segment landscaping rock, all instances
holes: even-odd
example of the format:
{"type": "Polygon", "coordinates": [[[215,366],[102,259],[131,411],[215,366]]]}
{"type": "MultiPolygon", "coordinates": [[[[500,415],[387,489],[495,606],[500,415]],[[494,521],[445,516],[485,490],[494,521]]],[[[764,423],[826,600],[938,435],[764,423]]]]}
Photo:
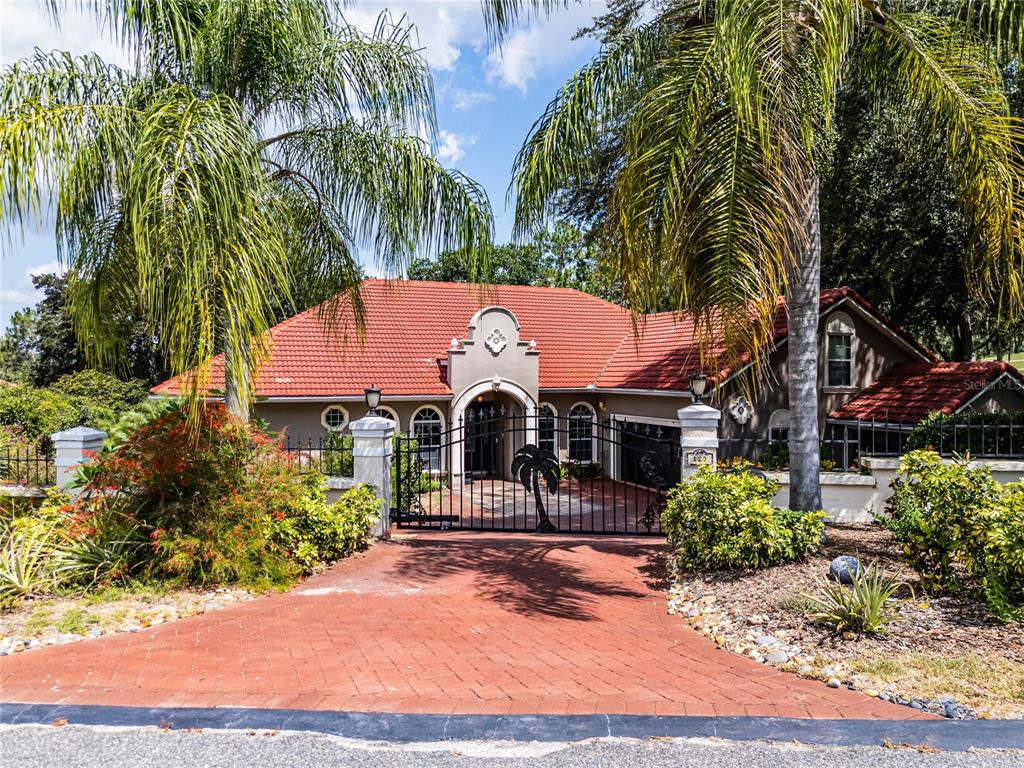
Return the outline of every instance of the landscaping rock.
{"type": "Polygon", "coordinates": [[[862,566],[859,560],[853,556],[843,555],[832,560],[829,566],[828,577],[832,580],[847,585],[852,584],[853,576],[860,572],[862,566]]]}
{"type": "Polygon", "coordinates": [[[766,635],[761,636],[756,638],[754,642],[758,645],[764,647],[777,645],[778,641],[774,637],[766,635]]]}
{"type": "Polygon", "coordinates": [[[831,678],[827,681],[827,685],[829,688],[838,689],[841,685],[840,681],[836,678],[831,678]]]}
{"type": "Polygon", "coordinates": [[[789,660],[789,656],[787,653],[780,651],[776,651],[767,655],[766,659],[769,663],[776,664],[784,663],[789,660]]]}

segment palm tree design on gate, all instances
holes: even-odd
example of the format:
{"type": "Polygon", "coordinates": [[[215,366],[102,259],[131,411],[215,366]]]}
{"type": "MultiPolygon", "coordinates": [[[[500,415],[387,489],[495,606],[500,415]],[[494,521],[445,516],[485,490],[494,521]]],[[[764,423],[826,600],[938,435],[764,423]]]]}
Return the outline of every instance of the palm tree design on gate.
{"type": "Polygon", "coordinates": [[[536,528],[537,532],[544,533],[557,532],[558,528],[552,523],[544,507],[541,490],[541,481],[546,480],[549,494],[555,493],[558,488],[560,469],[557,458],[552,451],[541,449],[531,444],[527,444],[518,450],[514,455],[511,467],[513,477],[517,476],[527,491],[533,490],[539,520],[536,528]]]}

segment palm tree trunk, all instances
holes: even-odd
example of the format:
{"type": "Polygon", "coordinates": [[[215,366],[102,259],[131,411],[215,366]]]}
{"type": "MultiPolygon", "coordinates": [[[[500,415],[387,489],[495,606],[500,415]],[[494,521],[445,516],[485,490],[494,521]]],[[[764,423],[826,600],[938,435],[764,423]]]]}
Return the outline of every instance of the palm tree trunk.
{"type": "Polygon", "coordinates": [[[251,383],[249,375],[248,361],[244,360],[240,361],[236,359],[236,352],[228,341],[227,336],[232,331],[226,327],[224,343],[224,369],[225,373],[224,386],[225,405],[229,414],[243,421],[248,421],[250,417],[249,407],[251,399],[251,383]]]}
{"type": "Polygon", "coordinates": [[[815,177],[812,181],[808,198],[806,239],[801,250],[802,254],[790,271],[787,301],[788,321],[788,359],[790,482],[790,507],[795,510],[814,511],[821,508],[819,423],[818,418],[818,374],[819,342],[818,338],[821,280],[821,250],[818,181],[815,177]]]}

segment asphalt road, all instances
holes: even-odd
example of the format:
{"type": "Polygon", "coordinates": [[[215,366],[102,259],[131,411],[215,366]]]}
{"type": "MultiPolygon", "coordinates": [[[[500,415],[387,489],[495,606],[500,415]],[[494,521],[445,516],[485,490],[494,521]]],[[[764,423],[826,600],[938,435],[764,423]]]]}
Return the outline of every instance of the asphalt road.
{"type": "Polygon", "coordinates": [[[593,768],[606,765],[610,768],[751,768],[849,768],[853,766],[884,766],[888,768],[952,767],[989,768],[1023,768],[1024,752],[975,751],[938,753],[911,748],[857,747],[844,748],[709,740],[660,740],[602,739],[571,744],[487,742],[452,742],[398,746],[362,743],[314,733],[251,731],[163,731],[152,728],[30,726],[0,726],[0,764],[6,768],[52,768],[69,765],[78,768],[163,767],[226,768],[269,768],[278,766],[292,768],[429,768],[453,766],[464,768],[593,768]]]}

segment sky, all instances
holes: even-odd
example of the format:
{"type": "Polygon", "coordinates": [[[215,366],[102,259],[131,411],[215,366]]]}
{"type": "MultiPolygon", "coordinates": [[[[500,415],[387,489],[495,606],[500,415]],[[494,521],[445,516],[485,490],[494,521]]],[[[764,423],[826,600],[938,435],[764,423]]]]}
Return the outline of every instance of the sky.
{"type": "MultiPolygon", "coordinates": [[[[405,16],[415,25],[422,52],[434,76],[439,134],[436,154],[444,164],[467,174],[485,187],[494,210],[497,242],[508,240],[513,221],[506,199],[513,159],[532,125],[565,80],[598,50],[594,39],[571,40],[575,32],[605,10],[604,0],[585,1],[514,31],[499,51],[488,45],[479,0],[407,0],[403,2],[357,2],[345,11],[346,20],[369,32],[385,9],[396,19],[405,16]]],[[[53,24],[37,0],[0,0],[0,65],[5,65],[31,54],[35,48],[67,50],[75,54],[95,52],[111,63],[125,64],[128,58],[90,16],[72,11],[65,12],[59,29],[53,24]]],[[[6,327],[12,312],[36,302],[31,275],[59,270],[53,233],[53,220],[33,222],[22,239],[4,248],[0,272],[0,318],[6,327]]],[[[372,252],[360,255],[370,274],[375,273],[372,252]]]]}

